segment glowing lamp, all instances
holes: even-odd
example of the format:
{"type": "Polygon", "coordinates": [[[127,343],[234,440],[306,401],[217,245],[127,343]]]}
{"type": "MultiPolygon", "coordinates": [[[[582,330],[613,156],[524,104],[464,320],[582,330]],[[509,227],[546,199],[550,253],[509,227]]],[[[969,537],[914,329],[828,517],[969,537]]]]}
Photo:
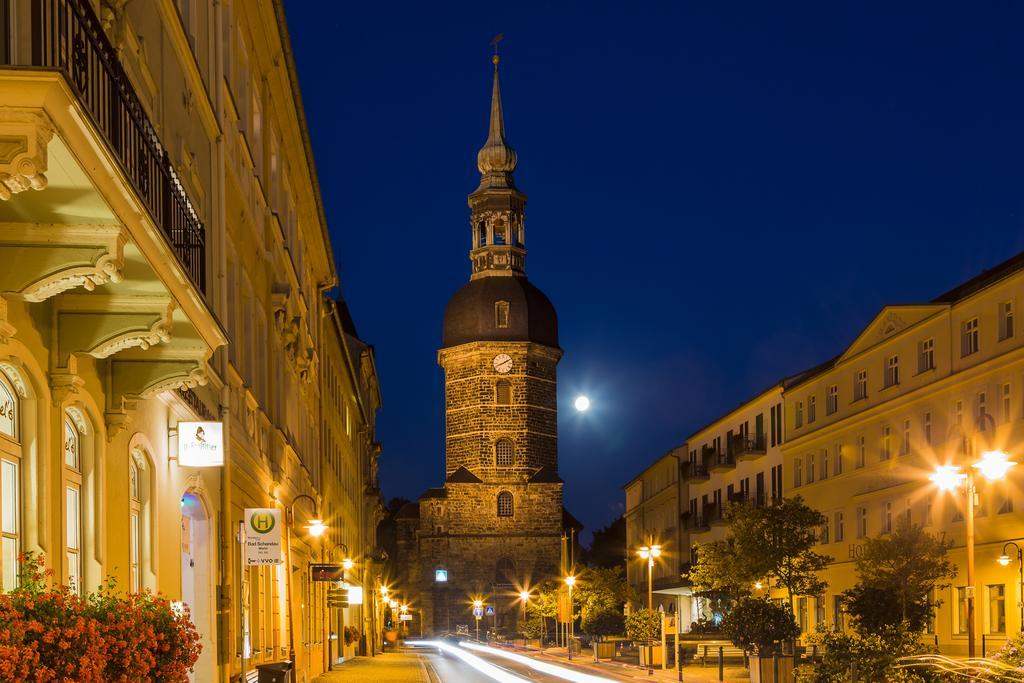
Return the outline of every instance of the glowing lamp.
{"type": "Polygon", "coordinates": [[[991,450],[983,453],[980,461],[973,465],[985,478],[991,481],[999,480],[1005,477],[1010,468],[1017,464],[1009,460],[1007,454],[1000,450],[991,450]]]}
{"type": "Polygon", "coordinates": [[[520,599],[524,602],[528,601],[530,597],[530,592],[528,591],[521,591],[519,594],[520,599]]]}
{"type": "Polygon", "coordinates": [[[408,605],[406,604],[401,604],[399,610],[400,608],[400,612],[404,614],[408,612],[408,605]]]}
{"type": "Polygon", "coordinates": [[[474,608],[480,608],[484,605],[483,604],[482,600],[477,599],[473,601],[473,604],[474,608]]]}
{"type": "Polygon", "coordinates": [[[352,569],[354,565],[354,561],[350,558],[346,558],[342,560],[342,565],[343,569],[347,571],[352,569]]]}
{"type": "Polygon", "coordinates": [[[960,467],[951,465],[943,465],[937,467],[935,471],[929,478],[941,491],[952,491],[959,487],[966,476],[960,472],[960,467]]]}
{"type": "Polygon", "coordinates": [[[576,577],[572,575],[570,575],[565,578],[565,582],[570,588],[574,586],[576,581],[576,577]]]}
{"type": "Polygon", "coordinates": [[[757,581],[755,584],[755,589],[757,590],[761,590],[763,586],[761,581],[757,581]]]}
{"type": "Polygon", "coordinates": [[[390,600],[388,604],[391,609],[395,609],[399,606],[396,600],[390,600]]]}
{"type": "Polygon", "coordinates": [[[1008,555],[1004,554],[997,559],[997,561],[999,564],[1005,567],[1010,564],[1010,558],[1008,555]]]}
{"type": "Polygon", "coordinates": [[[313,537],[320,537],[327,529],[327,527],[321,519],[311,519],[307,527],[309,534],[313,537]]]}

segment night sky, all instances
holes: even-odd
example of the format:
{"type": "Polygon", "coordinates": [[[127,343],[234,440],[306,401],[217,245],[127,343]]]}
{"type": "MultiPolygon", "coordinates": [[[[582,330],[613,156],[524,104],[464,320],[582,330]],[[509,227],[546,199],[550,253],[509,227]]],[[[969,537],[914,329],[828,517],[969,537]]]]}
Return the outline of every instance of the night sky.
{"type": "Polygon", "coordinates": [[[379,423],[383,493],[412,498],[443,480],[443,376],[436,362],[445,302],[470,277],[467,194],[479,183],[474,156],[485,140],[491,81],[490,38],[502,31],[502,84],[508,140],[520,156],[516,182],[527,195],[527,273],[558,307],[563,358],[559,366],[560,473],[566,482],[566,505],[592,532],[623,512],[623,484],[695,429],[777,379],[834,356],[887,304],[925,301],[1024,248],[1024,3],[658,2],[289,2],[288,18],[341,283],[362,338],[375,345],[384,401],[379,423]],[[583,391],[595,402],[591,413],[576,414],[571,401],[583,391]]]}

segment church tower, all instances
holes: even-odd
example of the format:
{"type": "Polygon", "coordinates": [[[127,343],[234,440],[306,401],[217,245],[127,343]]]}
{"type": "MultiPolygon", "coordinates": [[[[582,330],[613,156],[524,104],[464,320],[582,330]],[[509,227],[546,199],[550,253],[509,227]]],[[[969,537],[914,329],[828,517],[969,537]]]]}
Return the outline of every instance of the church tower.
{"type": "Polygon", "coordinates": [[[469,281],[449,300],[443,320],[443,342],[437,358],[445,377],[446,459],[444,487],[428,490],[419,501],[419,576],[426,631],[454,631],[457,625],[474,625],[471,601],[478,598],[496,609],[481,625],[513,628],[519,612],[516,594],[558,574],[563,530],[562,483],[557,471],[557,421],[556,366],[562,354],[558,344],[557,317],[550,300],[526,278],[524,214],[526,197],[514,184],[517,155],[506,141],[498,72],[499,57],[495,56],[488,138],[476,158],[481,177],[479,186],[469,195],[471,275],[469,281]],[[447,572],[447,582],[435,581],[438,569],[447,572]]]}

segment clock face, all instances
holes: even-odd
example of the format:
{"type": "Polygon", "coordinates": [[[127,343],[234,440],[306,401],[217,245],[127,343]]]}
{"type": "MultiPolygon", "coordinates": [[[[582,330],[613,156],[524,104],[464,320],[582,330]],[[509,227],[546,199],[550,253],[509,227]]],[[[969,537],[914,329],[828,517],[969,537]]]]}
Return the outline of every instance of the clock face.
{"type": "Polygon", "coordinates": [[[502,353],[496,356],[493,360],[493,366],[498,373],[505,374],[511,371],[513,364],[511,357],[507,354],[502,353]]]}

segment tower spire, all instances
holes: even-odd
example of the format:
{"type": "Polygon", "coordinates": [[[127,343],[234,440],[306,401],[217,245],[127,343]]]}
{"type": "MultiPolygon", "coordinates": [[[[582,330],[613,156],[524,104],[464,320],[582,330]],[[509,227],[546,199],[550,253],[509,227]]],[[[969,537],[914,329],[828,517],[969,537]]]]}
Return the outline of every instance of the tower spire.
{"type": "Polygon", "coordinates": [[[499,76],[500,57],[497,53],[497,43],[501,37],[500,33],[494,41],[495,53],[492,59],[494,70],[488,137],[477,157],[478,168],[483,177],[481,185],[501,185],[495,180],[505,180],[504,186],[512,186],[510,174],[514,171],[517,161],[517,156],[506,140],[505,135],[499,76]]]}

